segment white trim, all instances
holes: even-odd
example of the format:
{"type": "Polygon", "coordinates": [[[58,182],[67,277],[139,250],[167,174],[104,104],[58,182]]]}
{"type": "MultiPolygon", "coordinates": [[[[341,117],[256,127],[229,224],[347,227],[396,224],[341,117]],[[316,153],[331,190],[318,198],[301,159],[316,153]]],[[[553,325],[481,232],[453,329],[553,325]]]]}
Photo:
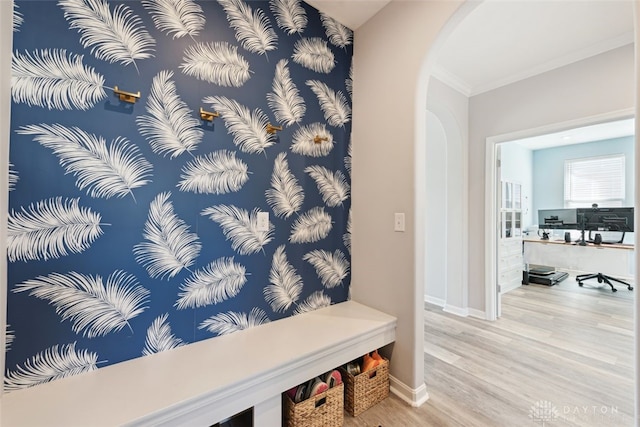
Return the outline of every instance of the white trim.
{"type": "MultiPolygon", "coordinates": [[[[626,45],[634,43],[634,33],[631,31],[587,47],[528,69],[524,71],[471,88],[469,97],[475,96],[540,74],[571,64],[626,45]]],[[[459,84],[469,87],[468,83],[461,80],[459,84]]]]}
{"type": "Polygon", "coordinates": [[[443,311],[462,317],[468,317],[469,313],[468,308],[463,308],[450,305],[445,305],[443,311]]]}
{"type": "Polygon", "coordinates": [[[425,295],[424,301],[427,303],[435,305],[440,307],[444,307],[446,303],[445,299],[434,297],[430,297],[432,296],[425,295]]]}
{"type": "Polygon", "coordinates": [[[449,71],[438,64],[434,64],[432,71],[432,77],[434,77],[451,88],[459,92],[467,97],[471,97],[471,87],[465,82],[457,76],[449,71]]]}
{"type": "Polygon", "coordinates": [[[511,284],[504,286],[501,287],[501,295],[518,288],[522,286],[522,284],[520,283],[514,283],[512,284],[511,284]]]}
{"type": "Polygon", "coordinates": [[[635,109],[624,109],[611,112],[558,123],[551,124],[535,128],[489,137],[486,140],[485,171],[485,311],[487,320],[496,320],[497,301],[497,288],[496,284],[497,278],[497,209],[496,178],[496,150],[497,144],[544,134],[559,132],[574,128],[634,117],[635,109]]]}
{"type": "Polygon", "coordinates": [[[468,309],[469,313],[470,318],[471,317],[487,320],[486,313],[483,311],[471,308],[468,309]]]}
{"type": "Polygon", "coordinates": [[[403,383],[393,376],[389,374],[390,382],[390,391],[402,400],[413,407],[419,407],[429,399],[426,384],[422,383],[417,389],[413,389],[403,383]]]}

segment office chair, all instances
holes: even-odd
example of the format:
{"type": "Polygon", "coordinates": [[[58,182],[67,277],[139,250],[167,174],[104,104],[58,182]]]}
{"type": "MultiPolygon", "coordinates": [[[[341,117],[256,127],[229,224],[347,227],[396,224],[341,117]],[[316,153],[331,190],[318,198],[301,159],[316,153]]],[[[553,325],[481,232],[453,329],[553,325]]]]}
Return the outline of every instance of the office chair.
{"type": "Polygon", "coordinates": [[[608,284],[611,288],[612,292],[616,292],[618,290],[612,285],[611,281],[617,282],[626,286],[627,286],[628,290],[633,290],[633,288],[630,284],[626,282],[612,277],[601,273],[597,273],[593,274],[584,274],[576,276],[576,280],[581,288],[583,285],[583,281],[595,278],[598,280],[598,283],[604,283],[608,284]]]}

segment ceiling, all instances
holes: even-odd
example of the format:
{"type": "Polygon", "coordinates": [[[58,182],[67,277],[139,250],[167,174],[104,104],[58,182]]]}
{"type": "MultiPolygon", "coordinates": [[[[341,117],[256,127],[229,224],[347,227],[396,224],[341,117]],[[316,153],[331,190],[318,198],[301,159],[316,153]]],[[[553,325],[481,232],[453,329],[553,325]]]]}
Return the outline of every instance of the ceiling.
{"type": "MultiPolygon", "coordinates": [[[[633,0],[485,0],[465,17],[443,44],[439,52],[434,71],[435,77],[469,97],[602,53],[606,51],[632,43],[634,39],[633,0]]],[[[355,30],[392,1],[409,1],[405,0],[304,0],[309,4],[355,30]]],[[[604,139],[633,134],[633,119],[619,122],[598,125],[582,131],[574,130],[572,139],[566,139],[566,131],[555,134],[555,140],[550,136],[527,138],[526,145],[533,149],[562,144],[592,141],[594,137],[604,139]]]]}

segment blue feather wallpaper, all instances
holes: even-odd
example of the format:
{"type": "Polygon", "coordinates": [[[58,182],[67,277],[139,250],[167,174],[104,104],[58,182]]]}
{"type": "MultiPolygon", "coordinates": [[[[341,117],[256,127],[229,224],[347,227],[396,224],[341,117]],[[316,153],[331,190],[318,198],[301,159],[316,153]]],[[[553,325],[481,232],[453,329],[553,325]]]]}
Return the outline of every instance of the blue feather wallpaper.
{"type": "Polygon", "coordinates": [[[14,5],[8,239],[8,304],[5,391],[20,389],[244,329],[347,300],[350,282],[350,211],[352,31],[299,0],[242,1],[145,0],[139,1],[84,0],[18,1],[14,5]]]}

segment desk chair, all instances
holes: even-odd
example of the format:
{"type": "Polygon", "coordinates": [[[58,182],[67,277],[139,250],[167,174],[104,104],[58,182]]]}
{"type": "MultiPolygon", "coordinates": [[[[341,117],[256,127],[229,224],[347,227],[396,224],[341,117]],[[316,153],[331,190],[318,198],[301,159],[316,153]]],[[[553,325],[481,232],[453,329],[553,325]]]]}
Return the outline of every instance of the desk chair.
{"type": "Polygon", "coordinates": [[[612,285],[611,281],[617,282],[626,286],[627,286],[628,290],[633,290],[633,287],[628,283],[623,281],[601,273],[596,273],[594,274],[584,274],[576,276],[576,280],[581,288],[583,285],[583,281],[586,280],[596,278],[599,284],[600,283],[604,282],[611,287],[612,292],[616,292],[618,290],[612,285]]]}

